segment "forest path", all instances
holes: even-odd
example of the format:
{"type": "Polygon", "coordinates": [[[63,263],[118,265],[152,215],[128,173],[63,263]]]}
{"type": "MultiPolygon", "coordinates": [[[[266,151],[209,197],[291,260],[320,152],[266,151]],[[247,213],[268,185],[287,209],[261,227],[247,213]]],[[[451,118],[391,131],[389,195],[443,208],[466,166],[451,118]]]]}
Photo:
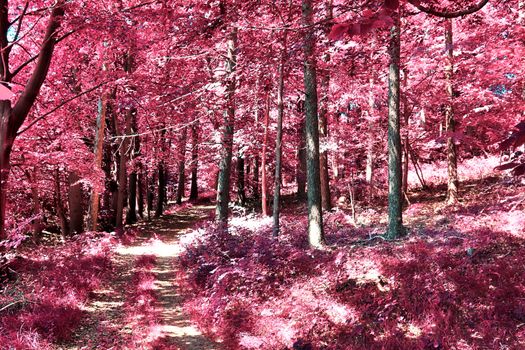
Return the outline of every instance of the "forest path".
{"type": "Polygon", "coordinates": [[[67,349],[86,349],[108,347],[107,341],[112,338],[111,349],[219,350],[221,345],[211,341],[202,334],[182,309],[183,298],[176,280],[177,266],[176,259],[183,250],[179,240],[181,236],[189,232],[199,223],[210,218],[212,206],[196,205],[148,222],[142,222],[133,226],[138,235],[131,241],[116,248],[113,261],[116,278],[103,290],[97,291],[94,299],[87,309],[93,315],[91,325],[87,325],[77,337],[77,345],[67,349]],[[142,288],[141,276],[148,274],[152,277],[146,284],[151,289],[153,297],[152,308],[148,309],[135,293],[142,288]],[[154,261],[149,268],[141,265],[140,261],[148,261],[154,261]]]}

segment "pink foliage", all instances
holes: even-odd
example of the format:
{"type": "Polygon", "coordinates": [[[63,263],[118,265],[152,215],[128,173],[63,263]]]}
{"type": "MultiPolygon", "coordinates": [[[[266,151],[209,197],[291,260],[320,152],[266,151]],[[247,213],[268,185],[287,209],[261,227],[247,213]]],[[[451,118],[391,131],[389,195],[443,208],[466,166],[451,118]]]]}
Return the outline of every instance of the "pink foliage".
{"type": "MultiPolygon", "coordinates": [[[[345,231],[349,239],[341,240],[337,231],[331,231],[328,236],[338,245],[329,251],[313,251],[305,249],[304,234],[299,229],[285,232],[278,239],[272,238],[270,230],[262,229],[251,231],[234,228],[235,234],[227,235],[210,227],[180,258],[185,272],[178,277],[184,283],[187,300],[186,308],[205,331],[221,339],[227,349],[453,349],[520,348],[525,345],[525,332],[519,331],[525,321],[525,290],[522,267],[525,262],[525,246],[522,238],[481,228],[460,233],[435,233],[429,228],[424,235],[412,237],[400,244],[361,243],[362,233],[345,231]]],[[[285,216],[285,224],[291,224],[297,217],[285,216]]]]}

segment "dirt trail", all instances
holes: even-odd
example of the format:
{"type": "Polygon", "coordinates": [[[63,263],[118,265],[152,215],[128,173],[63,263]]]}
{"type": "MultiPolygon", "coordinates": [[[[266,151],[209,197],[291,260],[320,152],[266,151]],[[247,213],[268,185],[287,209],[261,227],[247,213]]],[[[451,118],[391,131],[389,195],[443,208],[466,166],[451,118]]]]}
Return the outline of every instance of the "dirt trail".
{"type": "Polygon", "coordinates": [[[130,244],[117,247],[113,261],[116,271],[115,278],[109,286],[96,292],[92,302],[86,308],[90,315],[89,319],[75,338],[75,345],[64,347],[64,349],[86,349],[110,347],[114,349],[135,349],[220,350],[220,345],[203,336],[182,309],[182,297],[179,292],[179,287],[176,283],[174,266],[175,258],[181,253],[180,236],[190,231],[197,223],[208,218],[213,207],[205,206],[193,206],[174,214],[165,216],[148,223],[142,223],[135,226],[140,233],[138,237],[130,244]],[[154,331],[146,332],[137,332],[133,325],[134,320],[127,316],[124,305],[129,296],[126,292],[136,272],[135,261],[146,255],[155,256],[156,263],[150,271],[155,277],[153,289],[155,297],[155,322],[154,331]],[[133,346],[128,342],[133,338],[133,346]],[[162,346],[155,346],[150,344],[162,344],[162,346]]]}

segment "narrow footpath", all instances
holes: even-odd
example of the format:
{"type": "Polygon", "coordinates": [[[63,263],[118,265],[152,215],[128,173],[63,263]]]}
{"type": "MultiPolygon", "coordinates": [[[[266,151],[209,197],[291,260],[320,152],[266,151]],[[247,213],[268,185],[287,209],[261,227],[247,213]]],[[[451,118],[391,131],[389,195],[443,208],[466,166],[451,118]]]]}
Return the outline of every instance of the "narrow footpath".
{"type": "Polygon", "coordinates": [[[220,344],[214,343],[201,333],[184,312],[182,306],[183,300],[175,278],[177,271],[176,257],[183,251],[180,242],[180,237],[189,232],[199,223],[210,218],[212,206],[193,206],[150,222],[137,224],[133,228],[138,234],[129,241],[116,247],[113,262],[115,279],[103,289],[97,290],[90,304],[84,309],[89,313],[89,317],[70,345],[62,349],[120,349],[185,350],[221,350],[220,344]]]}

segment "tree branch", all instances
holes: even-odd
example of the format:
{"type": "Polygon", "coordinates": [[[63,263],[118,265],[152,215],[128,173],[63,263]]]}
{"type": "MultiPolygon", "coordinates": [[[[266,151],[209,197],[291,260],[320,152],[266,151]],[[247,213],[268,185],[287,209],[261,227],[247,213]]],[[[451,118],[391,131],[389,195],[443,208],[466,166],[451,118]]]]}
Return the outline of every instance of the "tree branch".
{"type": "Polygon", "coordinates": [[[488,0],[483,0],[477,4],[469,8],[462,10],[451,12],[445,12],[434,10],[435,9],[425,7],[421,5],[419,0],[409,0],[409,3],[416,7],[419,11],[435,16],[445,18],[455,18],[471,14],[480,10],[490,1],[488,0]]]}
{"type": "Polygon", "coordinates": [[[13,108],[12,112],[13,124],[12,134],[15,134],[22,125],[35,101],[46,78],[49,69],[55,46],[57,33],[64,13],[62,3],[59,3],[52,11],[42,46],[38,56],[37,64],[21,96],[13,108]]]}
{"type": "Polygon", "coordinates": [[[49,111],[40,116],[34,120],[28,125],[17,133],[17,137],[23,133],[29,129],[37,123],[56,111],[72,101],[97,89],[102,86],[108,83],[107,81],[99,84],[74,96],[62,102],[57,106],[49,111]]]}

